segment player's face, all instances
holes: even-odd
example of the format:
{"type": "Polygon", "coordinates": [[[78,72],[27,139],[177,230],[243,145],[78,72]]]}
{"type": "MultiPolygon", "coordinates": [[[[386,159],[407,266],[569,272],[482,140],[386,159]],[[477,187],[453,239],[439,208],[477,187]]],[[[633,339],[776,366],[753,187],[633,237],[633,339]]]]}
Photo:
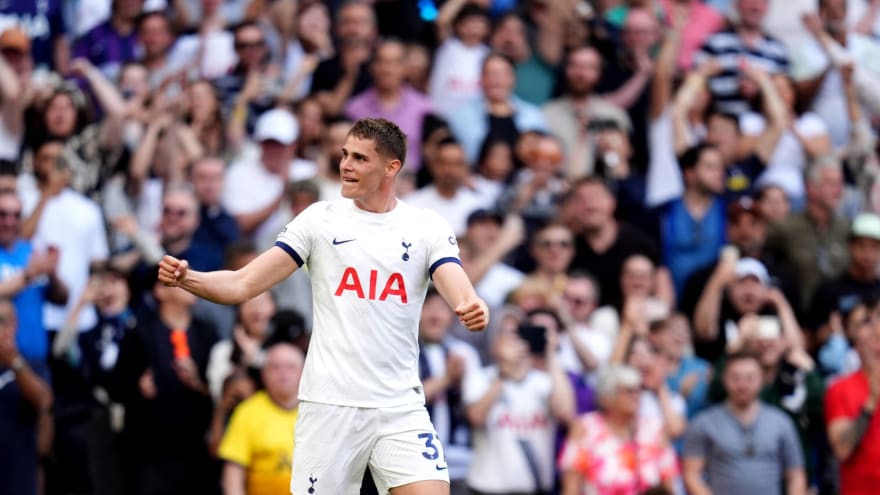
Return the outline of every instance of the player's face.
{"type": "Polygon", "coordinates": [[[392,161],[382,156],[377,152],[373,141],[369,139],[362,139],[349,135],[346,139],[345,144],[342,148],[342,158],[340,163],[341,185],[341,192],[343,197],[355,200],[355,202],[367,202],[379,193],[384,182],[393,179],[395,171],[392,166],[392,161]]]}

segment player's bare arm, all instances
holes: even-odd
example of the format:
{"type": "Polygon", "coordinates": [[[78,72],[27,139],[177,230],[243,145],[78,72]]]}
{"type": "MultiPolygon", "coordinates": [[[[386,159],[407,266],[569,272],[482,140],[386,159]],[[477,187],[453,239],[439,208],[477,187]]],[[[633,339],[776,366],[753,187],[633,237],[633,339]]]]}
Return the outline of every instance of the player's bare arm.
{"type": "Polygon", "coordinates": [[[461,266],[456,263],[445,263],[436,269],[433,275],[433,281],[438,291],[454,311],[464,326],[471,331],[480,331],[485,329],[489,322],[489,311],[487,305],[477,294],[472,284],[461,266]]]}
{"type": "Polygon", "coordinates": [[[274,246],[237,271],[225,270],[206,272],[201,272],[189,269],[188,262],[167,255],[159,262],[159,281],[169,286],[178,286],[200,297],[219,304],[230,305],[242,303],[269,289],[295,272],[298,266],[284,250],[274,246]]]}

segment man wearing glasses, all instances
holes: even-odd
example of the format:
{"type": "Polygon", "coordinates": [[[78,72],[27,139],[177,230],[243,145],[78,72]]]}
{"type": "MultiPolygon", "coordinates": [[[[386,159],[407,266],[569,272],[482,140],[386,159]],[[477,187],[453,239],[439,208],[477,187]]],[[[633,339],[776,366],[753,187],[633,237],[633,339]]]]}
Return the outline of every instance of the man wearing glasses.
{"type": "Polygon", "coordinates": [[[690,494],[694,495],[748,493],[781,494],[784,484],[787,495],[806,494],[806,479],[803,456],[795,428],[791,420],[781,411],[760,402],[758,397],[764,379],[760,362],[753,354],[737,353],[728,356],[723,378],[728,400],[707,410],[696,417],[686,435],[683,456],[684,481],[690,494]]]}

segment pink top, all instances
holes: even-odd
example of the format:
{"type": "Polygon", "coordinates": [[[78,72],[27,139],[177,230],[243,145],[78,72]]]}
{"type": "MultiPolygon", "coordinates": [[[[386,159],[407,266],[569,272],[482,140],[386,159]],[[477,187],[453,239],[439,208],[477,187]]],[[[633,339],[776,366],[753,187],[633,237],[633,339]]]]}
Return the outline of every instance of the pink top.
{"type": "Polygon", "coordinates": [[[592,495],[636,495],[647,489],[677,478],[679,472],[675,452],[667,441],[660,420],[639,418],[635,441],[623,441],[612,433],[601,413],[593,412],[579,417],[576,428],[583,430],[578,438],[567,440],[561,454],[559,464],[561,470],[575,470],[582,475],[585,483],[581,493],[592,495]]]}
{"type": "MultiPolygon", "coordinates": [[[[683,70],[691,70],[695,53],[709,36],[722,29],[725,23],[724,18],[712,7],[700,1],[691,1],[690,12],[682,36],[682,43],[679,54],[677,66],[683,70]]],[[[673,26],[672,7],[675,0],[662,0],[662,6],[664,14],[664,22],[666,26],[673,26]]]]}

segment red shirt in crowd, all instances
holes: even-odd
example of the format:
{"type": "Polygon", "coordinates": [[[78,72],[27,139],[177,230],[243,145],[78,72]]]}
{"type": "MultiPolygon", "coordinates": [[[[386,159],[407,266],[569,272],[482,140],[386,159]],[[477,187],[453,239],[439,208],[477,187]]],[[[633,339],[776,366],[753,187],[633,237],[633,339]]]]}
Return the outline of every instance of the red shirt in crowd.
{"type": "MultiPolygon", "coordinates": [[[[859,445],[847,460],[841,463],[841,495],[876,495],[880,480],[880,414],[875,413],[859,445]]],[[[867,375],[861,370],[844,377],[829,387],[825,397],[826,424],[830,425],[833,421],[843,418],[853,420],[857,418],[869,395],[869,383],[867,375]]]]}

